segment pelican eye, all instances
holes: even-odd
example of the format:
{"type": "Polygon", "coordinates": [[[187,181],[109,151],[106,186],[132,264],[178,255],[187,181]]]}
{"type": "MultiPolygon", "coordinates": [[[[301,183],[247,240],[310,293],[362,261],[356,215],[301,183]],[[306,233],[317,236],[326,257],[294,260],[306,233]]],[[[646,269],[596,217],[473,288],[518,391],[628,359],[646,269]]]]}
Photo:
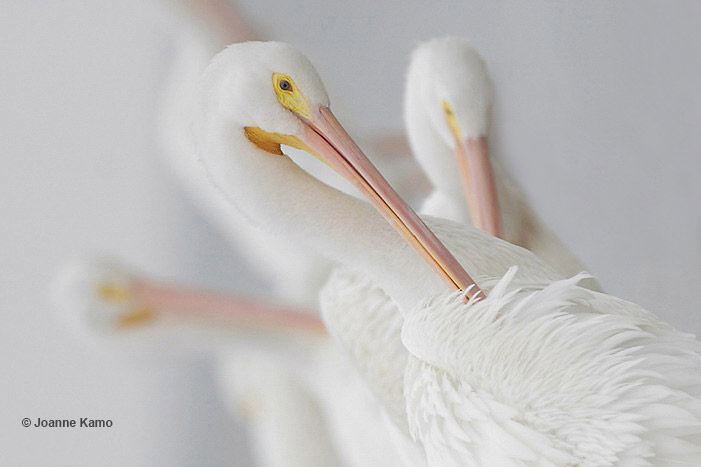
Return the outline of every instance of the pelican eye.
{"type": "Polygon", "coordinates": [[[279,103],[285,108],[291,111],[297,115],[309,119],[311,118],[310,103],[309,99],[304,95],[291,77],[285,74],[279,73],[273,73],[272,78],[273,89],[279,103]]]}
{"type": "Polygon", "coordinates": [[[290,82],[289,81],[285,79],[281,79],[278,83],[278,86],[281,90],[286,91],[290,91],[292,90],[292,86],[290,82]]]}

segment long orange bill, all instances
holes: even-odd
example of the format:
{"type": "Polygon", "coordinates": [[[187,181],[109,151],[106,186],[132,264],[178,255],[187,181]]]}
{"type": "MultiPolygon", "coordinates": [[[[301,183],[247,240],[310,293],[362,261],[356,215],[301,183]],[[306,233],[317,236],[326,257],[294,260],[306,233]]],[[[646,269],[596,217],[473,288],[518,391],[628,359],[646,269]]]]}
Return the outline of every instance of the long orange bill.
{"type": "Polygon", "coordinates": [[[141,317],[147,318],[146,311],[150,317],[160,314],[167,314],[194,317],[228,325],[265,329],[298,331],[316,334],[325,334],[325,328],[322,321],[308,312],[295,308],[269,304],[240,297],[236,297],[179,286],[159,284],[143,278],[138,278],[130,286],[129,299],[136,307],[137,312],[126,315],[122,321],[123,325],[138,324],[141,317]]]}
{"type": "Polygon", "coordinates": [[[301,139],[331,166],[361,191],[385,218],[440,276],[454,288],[466,292],[468,298],[482,293],[474,281],[456,259],[410,207],[394,190],[359,148],[327,107],[319,107],[309,119],[300,117],[305,124],[305,131],[301,139]]]}
{"type": "Polygon", "coordinates": [[[486,137],[475,138],[469,138],[463,141],[456,141],[456,156],[462,177],[468,205],[472,221],[474,226],[496,237],[504,238],[495,181],[490,161],[487,141],[486,137]]]}

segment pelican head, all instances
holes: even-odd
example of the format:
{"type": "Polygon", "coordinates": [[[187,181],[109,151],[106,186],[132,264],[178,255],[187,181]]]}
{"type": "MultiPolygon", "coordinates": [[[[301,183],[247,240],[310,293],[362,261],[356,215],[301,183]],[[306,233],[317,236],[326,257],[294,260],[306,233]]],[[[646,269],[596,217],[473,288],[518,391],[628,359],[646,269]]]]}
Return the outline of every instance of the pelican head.
{"type": "Polygon", "coordinates": [[[125,266],[115,261],[102,259],[80,259],[67,264],[57,276],[52,287],[54,301],[62,321],[79,334],[92,339],[117,335],[120,330],[144,327],[153,322],[157,317],[153,309],[135,299],[135,290],[139,277],[125,266]]]}
{"type": "Polygon", "coordinates": [[[502,236],[494,183],[489,158],[487,140],[493,100],[493,86],[484,61],[476,50],[464,39],[448,37],[431,40],[420,45],[413,52],[406,81],[405,100],[405,121],[413,151],[438,191],[445,192],[452,197],[457,197],[460,191],[464,191],[474,225],[494,235],[502,236]],[[459,172],[454,169],[457,161],[459,172]]]}
{"type": "Polygon", "coordinates": [[[455,287],[463,289],[473,284],[466,272],[414,212],[395,192],[342,127],[329,108],[329,99],[318,73],[306,57],[292,46],[275,42],[246,42],[232,45],[216,56],[205,73],[201,89],[200,108],[196,126],[200,154],[213,181],[240,210],[254,222],[270,225],[296,215],[295,207],[304,202],[317,204],[324,203],[322,199],[304,199],[304,193],[309,176],[301,177],[297,166],[284,154],[282,146],[291,146],[306,151],[330,166],[359,189],[367,198],[440,275],[455,287]],[[281,210],[282,204],[291,208],[281,210]],[[289,200],[294,196],[296,205],[289,200]]]}

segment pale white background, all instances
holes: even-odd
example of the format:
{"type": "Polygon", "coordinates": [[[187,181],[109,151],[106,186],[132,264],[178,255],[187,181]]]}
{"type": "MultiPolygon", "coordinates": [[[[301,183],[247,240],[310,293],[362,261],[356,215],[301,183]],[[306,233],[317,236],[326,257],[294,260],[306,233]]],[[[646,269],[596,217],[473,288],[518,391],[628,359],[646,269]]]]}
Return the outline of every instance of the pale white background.
{"type": "MultiPolygon", "coordinates": [[[[182,197],[161,167],[153,129],[158,90],[172,54],[176,25],[167,4],[142,0],[58,1],[3,0],[0,21],[0,317],[0,465],[249,465],[240,426],[226,417],[212,384],[210,364],[202,359],[154,358],[138,362],[75,340],[61,326],[48,303],[48,286],[58,267],[73,256],[88,252],[109,252],[159,276],[233,289],[253,286],[230,251],[182,197]],[[40,430],[20,427],[22,417],[73,418],[82,416],[114,419],[115,427],[108,430],[40,430]]],[[[450,33],[470,37],[488,61],[497,89],[494,140],[495,154],[518,180],[546,221],[600,278],[608,291],[646,305],[683,330],[701,332],[697,313],[701,292],[701,217],[699,213],[701,158],[699,78],[701,74],[701,2],[599,1],[576,5],[558,1],[423,2],[242,0],[244,10],[264,36],[293,42],[308,54],[324,78],[338,114],[352,131],[363,135],[378,129],[401,129],[400,105],[407,54],[419,40],[450,33]]]]}

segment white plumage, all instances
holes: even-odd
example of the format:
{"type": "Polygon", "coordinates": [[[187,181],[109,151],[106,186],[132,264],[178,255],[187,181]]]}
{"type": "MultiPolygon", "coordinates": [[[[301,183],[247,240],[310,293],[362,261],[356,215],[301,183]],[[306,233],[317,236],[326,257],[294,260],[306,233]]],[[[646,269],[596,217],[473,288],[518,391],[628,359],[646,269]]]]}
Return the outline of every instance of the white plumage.
{"type": "MultiPolygon", "coordinates": [[[[634,304],[577,286],[575,279],[553,281],[553,273],[533,261],[530,275],[517,275],[514,268],[491,291],[489,285],[498,280],[494,272],[478,281],[490,298],[468,305],[460,295],[445,293],[411,309],[400,325],[385,301],[378,307],[358,296],[368,290],[361,280],[336,273],[322,295],[322,307],[331,331],[349,348],[385,408],[425,447],[429,465],[615,465],[697,465],[701,460],[701,364],[699,343],[694,337],[677,331],[634,304]],[[354,334],[337,323],[365,320],[363,331],[354,334]],[[401,341],[396,340],[401,325],[401,341]],[[385,371],[374,370],[384,365],[385,371]]],[[[452,247],[464,235],[457,232],[440,236],[452,247]]]]}
{"type": "MultiPolygon", "coordinates": [[[[361,170],[344,172],[351,179],[364,172],[368,185],[361,185],[369,196],[379,196],[389,204],[376,204],[382,212],[407,213],[403,206],[387,192],[350,143],[325,117],[328,98],[311,64],[292,47],[275,43],[250,43],[230,47],[216,58],[205,75],[199,127],[200,153],[215,184],[248,218],[265,228],[291,236],[368,279],[396,302],[403,317],[402,343],[410,355],[404,377],[407,425],[432,463],[475,461],[475,465],[530,465],[547,462],[586,465],[668,463],[694,465],[699,459],[699,346],[693,338],[676,331],[631,303],[581,288],[563,278],[532,253],[471,228],[444,220],[426,217],[427,223],[487,293],[488,299],[467,304],[420,261],[399,236],[364,203],[321,184],[302,171],[287,158],[269,152],[280,135],[294,137],[308,145],[327,162],[344,171],[343,161],[361,170]],[[280,72],[294,81],[295,96],[281,95],[273,78],[280,72]],[[245,136],[243,126],[259,128],[257,143],[245,136]],[[488,342],[476,338],[471,328],[488,336],[488,342]],[[309,129],[325,136],[325,143],[312,134],[309,129]]],[[[436,250],[422,250],[424,258],[450,268],[450,257],[436,250]]],[[[403,236],[417,227],[411,219],[394,223],[403,236]]],[[[461,282],[459,269],[442,269],[441,275],[461,282]]],[[[325,317],[355,311],[347,306],[342,310],[326,310],[325,317]]],[[[424,232],[416,237],[421,245],[433,245],[424,232]]]]}
{"type": "Polygon", "coordinates": [[[701,406],[698,399],[701,388],[701,348],[693,335],[681,333],[634,304],[577,286],[582,276],[543,285],[513,284],[514,268],[491,290],[488,300],[469,304],[454,294],[443,294],[415,308],[406,318],[401,338],[411,355],[406,371],[405,389],[411,433],[423,441],[431,465],[571,465],[594,466],[619,465],[697,465],[701,457],[701,406]]]}

